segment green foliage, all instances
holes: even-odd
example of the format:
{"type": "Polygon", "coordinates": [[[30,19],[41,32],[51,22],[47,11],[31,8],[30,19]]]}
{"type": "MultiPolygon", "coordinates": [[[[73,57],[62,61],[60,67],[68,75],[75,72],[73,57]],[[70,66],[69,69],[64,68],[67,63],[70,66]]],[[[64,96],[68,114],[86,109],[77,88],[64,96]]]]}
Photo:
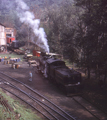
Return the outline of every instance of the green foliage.
{"type": "Polygon", "coordinates": [[[81,0],[74,0],[76,1],[76,5],[80,6],[80,7],[84,8],[84,12],[81,17],[81,25],[79,27],[78,32],[76,37],[77,43],[80,47],[82,51],[83,57],[83,61],[88,70],[89,76],[87,77],[90,77],[90,69],[94,67],[96,70],[96,66],[101,67],[105,64],[107,60],[107,56],[106,51],[105,53],[107,47],[104,46],[107,46],[107,21],[106,17],[107,15],[107,11],[106,7],[107,1],[105,0],[85,0],[87,1],[81,0]]]}
{"type": "Polygon", "coordinates": [[[49,43],[51,53],[52,52],[56,52],[63,55],[64,57],[68,58],[72,61],[76,60],[78,56],[78,49],[77,47],[74,39],[75,35],[75,29],[77,29],[77,27],[76,23],[78,23],[78,18],[80,13],[79,12],[80,11],[79,8],[75,7],[74,7],[72,2],[68,0],[65,0],[67,1],[63,3],[62,6],[58,7],[60,6],[53,6],[49,8],[47,8],[47,12],[45,18],[47,20],[47,24],[44,26],[46,30],[47,36],[49,43]],[[77,12],[78,11],[78,14],[77,12]]]}

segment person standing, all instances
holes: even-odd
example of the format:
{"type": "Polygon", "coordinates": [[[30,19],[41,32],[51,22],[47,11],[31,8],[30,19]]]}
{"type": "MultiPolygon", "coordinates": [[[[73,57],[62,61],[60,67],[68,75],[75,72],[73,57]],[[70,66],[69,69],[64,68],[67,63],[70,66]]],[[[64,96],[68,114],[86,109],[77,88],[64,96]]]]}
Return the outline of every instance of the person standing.
{"type": "Polygon", "coordinates": [[[32,81],[32,72],[30,70],[29,74],[29,78],[30,76],[29,81],[32,81]]]}

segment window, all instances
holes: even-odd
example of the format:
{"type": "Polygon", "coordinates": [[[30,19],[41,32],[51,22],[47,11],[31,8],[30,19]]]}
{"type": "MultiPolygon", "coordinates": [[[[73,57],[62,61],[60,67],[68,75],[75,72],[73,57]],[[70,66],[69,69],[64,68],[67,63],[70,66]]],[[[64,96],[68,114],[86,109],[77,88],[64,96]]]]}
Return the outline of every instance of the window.
{"type": "Polygon", "coordinates": [[[7,34],[5,35],[11,37],[11,34],[7,34]]]}

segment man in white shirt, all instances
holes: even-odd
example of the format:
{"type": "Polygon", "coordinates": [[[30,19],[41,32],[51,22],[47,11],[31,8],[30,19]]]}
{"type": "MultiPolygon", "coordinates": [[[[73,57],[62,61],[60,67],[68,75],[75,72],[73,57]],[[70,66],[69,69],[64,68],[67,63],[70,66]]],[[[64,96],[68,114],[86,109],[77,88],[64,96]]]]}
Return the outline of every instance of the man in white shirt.
{"type": "Polygon", "coordinates": [[[30,70],[29,74],[29,78],[30,76],[29,81],[32,81],[32,72],[30,70]]]}

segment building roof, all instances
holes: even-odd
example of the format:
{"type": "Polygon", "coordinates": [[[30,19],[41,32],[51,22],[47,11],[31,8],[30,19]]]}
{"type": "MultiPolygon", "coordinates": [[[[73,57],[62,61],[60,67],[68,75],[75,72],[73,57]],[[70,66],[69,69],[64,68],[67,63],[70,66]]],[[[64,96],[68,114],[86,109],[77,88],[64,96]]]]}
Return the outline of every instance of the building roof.
{"type": "Polygon", "coordinates": [[[0,23],[0,25],[4,26],[5,28],[6,26],[0,23]]]}

